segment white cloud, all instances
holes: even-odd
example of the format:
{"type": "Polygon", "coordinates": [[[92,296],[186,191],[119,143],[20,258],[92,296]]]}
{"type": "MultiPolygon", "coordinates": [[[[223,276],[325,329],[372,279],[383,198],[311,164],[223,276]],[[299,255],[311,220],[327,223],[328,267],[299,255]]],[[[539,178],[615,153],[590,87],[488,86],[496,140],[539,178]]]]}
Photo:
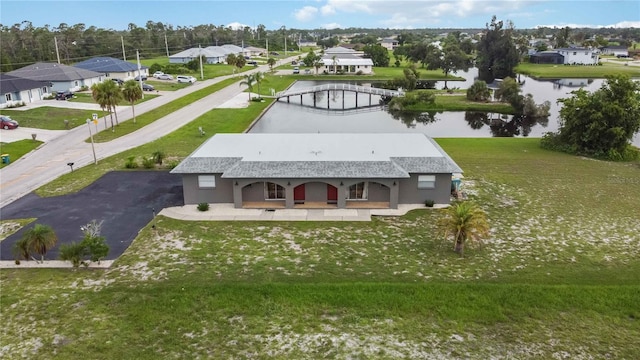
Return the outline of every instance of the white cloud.
{"type": "Polygon", "coordinates": [[[614,24],[604,25],[585,24],[567,23],[561,23],[545,25],[537,25],[534,27],[542,27],[555,28],[553,27],[562,28],[566,27],[573,28],[629,28],[633,27],[636,28],[640,28],[640,21],[622,21],[614,24]]]}
{"type": "Polygon", "coordinates": [[[336,10],[330,5],[325,5],[321,7],[321,14],[326,16],[330,15],[334,15],[336,12],[336,10]]]}
{"type": "Polygon", "coordinates": [[[227,24],[227,27],[229,27],[234,30],[240,30],[246,28],[244,27],[249,27],[251,26],[247,25],[237,22],[234,22],[227,24]]]}
{"type": "Polygon", "coordinates": [[[336,23],[328,23],[330,24],[325,24],[321,25],[321,28],[329,30],[338,28],[342,28],[342,26],[340,24],[336,23]]]}
{"type": "Polygon", "coordinates": [[[305,6],[304,8],[298,9],[294,11],[294,17],[299,21],[303,22],[307,22],[311,20],[315,17],[319,10],[315,7],[309,6],[305,6]]]}

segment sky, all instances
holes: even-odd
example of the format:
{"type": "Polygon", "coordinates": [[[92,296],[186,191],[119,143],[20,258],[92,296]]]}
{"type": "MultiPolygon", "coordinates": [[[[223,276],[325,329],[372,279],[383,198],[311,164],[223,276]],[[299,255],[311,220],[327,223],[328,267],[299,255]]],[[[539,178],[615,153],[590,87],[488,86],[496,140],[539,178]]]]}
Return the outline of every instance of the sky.
{"type": "Polygon", "coordinates": [[[82,23],[88,26],[125,31],[130,23],[143,28],[148,21],[161,22],[166,25],[188,27],[205,24],[255,27],[261,23],[269,30],[276,30],[282,27],[298,29],[373,28],[405,29],[438,28],[484,28],[494,14],[500,20],[511,20],[517,29],[535,28],[539,26],[560,27],[640,27],[640,1],[636,0],[481,0],[267,0],[260,1],[240,0],[229,1],[225,0],[140,0],[118,1],[94,0],[1,0],[0,5],[0,24],[8,26],[30,20],[37,27],[48,25],[55,29],[62,23],[73,25],[82,23]]]}

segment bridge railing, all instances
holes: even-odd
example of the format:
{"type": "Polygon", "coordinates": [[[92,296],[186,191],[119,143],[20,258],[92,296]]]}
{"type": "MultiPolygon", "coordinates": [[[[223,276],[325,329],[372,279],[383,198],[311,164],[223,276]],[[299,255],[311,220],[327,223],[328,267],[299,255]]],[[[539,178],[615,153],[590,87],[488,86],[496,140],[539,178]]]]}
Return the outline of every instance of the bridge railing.
{"type": "Polygon", "coordinates": [[[335,83],[331,84],[326,84],[315,86],[311,88],[299,89],[279,92],[275,94],[276,98],[299,95],[303,94],[334,90],[343,90],[377,95],[398,96],[404,96],[404,92],[401,90],[393,91],[395,90],[382,89],[357,85],[340,83],[335,83]]]}

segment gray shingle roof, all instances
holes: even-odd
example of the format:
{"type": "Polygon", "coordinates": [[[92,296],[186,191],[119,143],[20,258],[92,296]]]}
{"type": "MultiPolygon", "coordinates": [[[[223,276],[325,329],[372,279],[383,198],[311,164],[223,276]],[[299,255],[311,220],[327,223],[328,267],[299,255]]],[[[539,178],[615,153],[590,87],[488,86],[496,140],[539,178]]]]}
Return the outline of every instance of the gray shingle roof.
{"type": "Polygon", "coordinates": [[[47,63],[39,62],[7,73],[13,76],[25,78],[37,81],[55,82],[60,81],[67,81],[89,79],[102,76],[102,74],[97,72],[57,63],[47,63]]]}
{"type": "Polygon", "coordinates": [[[406,178],[411,173],[457,173],[462,171],[459,167],[434,140],[423,134],[410,134],[217,134],[203,144],[175,168],[171,173],[188,174],[221,173],[223,178],[406,178]]]}
{"type": "Polygon", "coordinates": [[[338,161],[305,161],[273,162],[239,161],[235,166],[223,173],[222,178],[257,178],[261,177],[268,178],[408,178],[409,174],[397,166],[391,161],[374,161],[360,162],[338,161]]]}
{"type": "MultiPolygon", "coordinates": [[[[102,73],[113,72],[122,72],[137,71],[138,69],[137,64],[110,57],[96,57],[74,64],[74,67],[77,67],[83,69],[102,73]]],[[[141,66],[142,70],[143,69],[149,68],[145,66],[141,66]]]]}
{"type": "Polygon", "coordinates": [[[0,91],[2,94],[13,93],[22,91],[26,90],[37,89],[44,87],[48,85],[48,83],[9,75],[7,74],[0,73],[0,91]]]}

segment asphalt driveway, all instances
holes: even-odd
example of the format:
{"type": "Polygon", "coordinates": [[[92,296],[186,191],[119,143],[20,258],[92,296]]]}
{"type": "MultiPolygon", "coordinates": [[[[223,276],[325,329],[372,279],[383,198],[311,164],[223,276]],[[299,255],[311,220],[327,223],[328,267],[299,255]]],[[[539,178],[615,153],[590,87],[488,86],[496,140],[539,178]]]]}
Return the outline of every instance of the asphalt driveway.
{"type": "Polygon", "coordinates": [[[153,218],[153,208],[156,214],[164,207],[179,206],[183,205],[181,176],[163,171],[118,171],[108,173],[80,192],[73,194],[47,198],[41,198],[32,192],[0,209],[1,220],[25,218],[38,218],[34,222],[0,242],[0,260],[13,260],[12,247],[26,229],[32,227],[37,223],[52,226],[58,237],[58,244],[47,252],[45,259],[53,260],[58,258],[59,245],[82,240],[83,234],[79,228],[94,219],[98,221],[104,220],[101,235],[105,237],[110,249],[106,259],[116,259],[125,251],[140,231],[153,218]]]}

